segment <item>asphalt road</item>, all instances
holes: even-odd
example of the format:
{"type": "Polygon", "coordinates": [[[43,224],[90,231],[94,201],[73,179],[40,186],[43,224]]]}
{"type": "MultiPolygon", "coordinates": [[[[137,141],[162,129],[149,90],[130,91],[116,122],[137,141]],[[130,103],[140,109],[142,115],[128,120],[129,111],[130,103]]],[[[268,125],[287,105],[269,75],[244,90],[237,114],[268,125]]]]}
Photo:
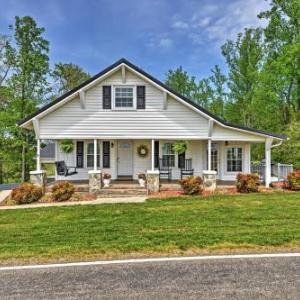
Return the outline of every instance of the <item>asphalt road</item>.
{"type": "Polygon", "coordinates": [[[270,299],[300,299],[300,257],[284,257],[279,258],[249,258],[218,260],[158,262],[145,263],[74,267],[0,271],[0,299],[130,299],[270,299]]]}

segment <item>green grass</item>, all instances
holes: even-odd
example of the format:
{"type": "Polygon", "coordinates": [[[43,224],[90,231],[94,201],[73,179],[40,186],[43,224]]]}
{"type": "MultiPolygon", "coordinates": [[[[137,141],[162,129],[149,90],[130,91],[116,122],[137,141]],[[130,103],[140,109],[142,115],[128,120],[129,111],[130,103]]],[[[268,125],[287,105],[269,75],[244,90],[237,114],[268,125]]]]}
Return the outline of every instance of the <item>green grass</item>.
{"type": "Polygon", "coordinates": [[[207,198],[172,198],[161,200],[153,200],[137,204],[111,204],[10,210],[0,211],[0,262],[5,263],[15,261],[29,261],[64,260],[112,257],[173,254],[201,253],[205,251],[233,249],[276,249],[276,247],[289,247],[295,249],[300,249],[300,193],[271,193],[230,196],[214,196],[207,198]]]}

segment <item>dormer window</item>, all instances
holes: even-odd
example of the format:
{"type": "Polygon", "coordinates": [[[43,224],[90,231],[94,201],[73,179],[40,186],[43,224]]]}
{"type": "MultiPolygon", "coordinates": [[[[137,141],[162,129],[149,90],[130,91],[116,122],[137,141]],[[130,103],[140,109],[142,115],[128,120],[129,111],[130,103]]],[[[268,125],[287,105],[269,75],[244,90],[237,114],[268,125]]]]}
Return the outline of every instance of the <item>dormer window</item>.
{"type": "Polygon", "coordinates": [[[135,97],[135,91],[134,87],[130,86],[116,86],[114,90],[114,108],[117,109],[135,109],[136,107],[135,102],[136,104],[135,97]]]}

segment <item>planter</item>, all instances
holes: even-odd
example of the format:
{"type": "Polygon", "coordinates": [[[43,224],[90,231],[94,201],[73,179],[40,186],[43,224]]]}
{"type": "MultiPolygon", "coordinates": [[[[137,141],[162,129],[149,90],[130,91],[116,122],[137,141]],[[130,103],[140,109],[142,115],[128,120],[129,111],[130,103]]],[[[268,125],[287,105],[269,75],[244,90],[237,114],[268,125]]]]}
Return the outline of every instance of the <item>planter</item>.
{"type": "Polygon", "coordinates": [[[104,188],[105,187],[109,187],[111,182],[111,179],[103,179],[104,188]]]}
{"type": "Polygon", "coordinates": [[[140,187],[145,187],[146,181],[146,180],[139,178],[138,180],[140,187]]]}

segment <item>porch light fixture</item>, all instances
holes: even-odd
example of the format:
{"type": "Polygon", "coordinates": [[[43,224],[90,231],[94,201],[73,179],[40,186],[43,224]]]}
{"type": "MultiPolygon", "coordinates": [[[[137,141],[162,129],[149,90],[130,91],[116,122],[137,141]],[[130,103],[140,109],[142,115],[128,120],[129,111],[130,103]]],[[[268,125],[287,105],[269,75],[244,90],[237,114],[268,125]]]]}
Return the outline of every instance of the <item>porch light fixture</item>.
{"type": "Polygon", "coordinates": [[[225,141],[225,146],[228,146],[229,142],[228,144],[228,141],[225,141]]]}
{"type": "Polygon", "coordinates": [[[111,146],[112,149],[114,147],[114,143],[112,141],[111,146]]]}

